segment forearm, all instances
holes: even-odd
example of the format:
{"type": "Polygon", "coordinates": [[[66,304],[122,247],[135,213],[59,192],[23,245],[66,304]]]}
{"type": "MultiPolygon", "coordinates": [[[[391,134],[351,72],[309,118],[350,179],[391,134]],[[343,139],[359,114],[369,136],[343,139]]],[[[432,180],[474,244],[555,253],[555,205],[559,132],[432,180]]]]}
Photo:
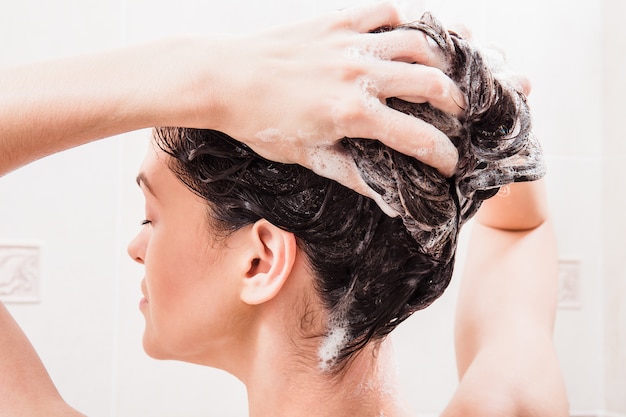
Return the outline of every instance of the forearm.
{"type": "MultiPolygon", "coordinates": [[[[192,83],[199,80],[185,80],[182,74],[167,74],[172,62],[176,62],[199,53],[197,45],[188,40],[166,40],[148,45],[77,57],[3,70],[0,75],[0,175],[41,157],[95,140],[131,130],[163,124],[172,121],[182,122],[195,116],[191,101],[198,96],[193,91],[192,83]],[[179,115],[185,114],[186,119],[179,115]]],[[[202,115],[206,124],[211,124],[211,115],[218,117],[216,113],[202,115]]],[[[210,79],[203,88],[208,89],[210,79]]]]}
{"type": "Polygon", "coordinates": [[[428,102],[446,113],[461,114],[464,96],[454,82],[441,71],[431,68],[444,65],[421,32],[404,30],[372,34],[376,28],[401,24],[393,4],[381,2],[371,5],[334,13],[294,25],[288,25],[257,33],[237,36],[220,35],[167,41],[0,72],[0,175],[46,155],[101,138],[140,128],[166,125],[220,130],[245,143],[262,156],[275,161],[300,164],[366,195],[372,193],[357,173],[352,158],[340,152],[336,145],[343,137],[359,137],[376,139],[449,175],[454,171],[458,157],[457,149],[442,132],[418,119],[387,107],[384,103],[388,97],[403,97],[419,103],[428,102]],[[347,168],[338,172],[329,159],[347,168]]]}
{"type": "Polygon", "coordinates": [[[53,384],[47,372],[29,341],[9,313],[4,304],[0,303],[0,417],[77,417],[82,415],[71,408],[64,402],[53,384]]]}

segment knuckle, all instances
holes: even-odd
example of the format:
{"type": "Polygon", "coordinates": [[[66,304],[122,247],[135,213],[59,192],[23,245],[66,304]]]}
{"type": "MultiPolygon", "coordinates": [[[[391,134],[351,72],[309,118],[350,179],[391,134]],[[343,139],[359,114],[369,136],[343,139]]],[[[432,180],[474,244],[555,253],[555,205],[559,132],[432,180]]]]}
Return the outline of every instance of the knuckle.
{"type": "Polygon", "coordinates": [[[353,101],[347,100],[349,101],[342,101],[335,104],[332,108],[332,116],[336,124],[340,126],[348,126],[354,123],[362,120],[364,116],[364,110],[362,106],[357,103],[353,101]]]}
{"type": "Polygon", "coordinates": [[[333,78],[341,83],[353,84],[362,76],[368,72],[368,68],[362,56],[362,52],[358,50],[346,49],[344,52],[344,56],[338,57],[326,63],[321,71],[324,71],[326,75],[333,78]]]}
{"type": "Polygon", "coordinates": [[[449,92],[449,85],[447,77],[439,70],[434,68],[430,68],[429,71],[430,73],[427,78],[429,84],[428,93],[430,97],[441,97],[446,96],[449,92]]]}
{"type": "Polygon", "coordinates": [[[456,88],[454,84],[441,70],[434,68],[429,69],[430,74],[425,77],[428,86],[426,89],[426,95],[429,101],[444,102],[451,100],[453,93],[453,89],[456,88]]]}
{"type": "Polygon", "coordinates": [[[336,69],[339,79],[343,81],[354,81],[364,74],[364,70],[358,63],[354,62],[348,62],[336,69]]]}
{"type": "Polygon", "coordinates": [[[428,40],[427,36],[420,31],[414,30],[403,30],[408,35],[406,36],[410,36],[412,54],[416,61],[422,63],[427,64],[434,60],[434,55],[433,50],[428,40]]]}

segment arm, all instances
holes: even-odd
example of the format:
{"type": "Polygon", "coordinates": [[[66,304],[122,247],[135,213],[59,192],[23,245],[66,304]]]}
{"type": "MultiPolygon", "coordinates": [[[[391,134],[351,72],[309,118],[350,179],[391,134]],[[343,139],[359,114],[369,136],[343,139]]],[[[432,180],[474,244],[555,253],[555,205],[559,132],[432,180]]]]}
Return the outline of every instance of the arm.
{"type": "Polygon", "coordinates": [[[532,183],[513,184],[509,188],[510,194],[501,193],[484,203],[477,216],[470,240],[470,246],[457,307],[456,334],[457,365],[460,380],[458,389],[441,417],[506,416],[568,417],[568,405],[561,373],[552,338],[557,296],[557,257],[554,233],[548,217],[543,181],[532,183]]]}
{"type": "Polygon", "coordinates": [[[0,303],[0,417],[79,417],[83,415],[74,410],[65,403],[54,386],[38,356],[24,334],[9,313],[4,304],[0,303]]]}
{"type": "MultiPolygon", "coordinates": [[[[436,66],[438,60],[423,35],[413,31],[372,34],[367,32],[380,26],[400,23],[395,8],[388,3],[378,3],[372,6],[343,11],[302,23],[246,36],[209,36],[202,38],[167,40],[145,45],[0,71],[0,176],[47,155],[124,132],[147,127],[173,125],[221,130],[246,143],[267,158],[311,166],[310,154],[333,153],[333,143],[346,136],[375,138],[450,173],[457,161],[456,150],[445,136],[431,126],[384,106],[384,99],[395,95],[418,102],[429,102],[445,111],[458,114],[463,99],[457,87],[440,71],[421,65],[410,65],[404,61],[436,66]]],[[[79,416],[63,402],[31,345],[5,308],[0,307],[0,416],[79,416]]],[[[333,178],[334,173],[318,166],[318,172],[333,178]]]]}
{"type": "MultiPolygon", "coordinates": [[[[322,149],[330,154],[337,141],[346,136],[377,138],[400,151],[416,156],[447,173],[451,173],[456,163],[456,149],[442,133],[421,121],[384,106],[385,97],[400,96],[416,101],[429,101],[445,111],[458,113],[463,99],[454,83],[441,72],[422,65],[411,65],[401,61],[412,61],[435,66],[438,60],[423,35],[401,31],[390,34],[367,33],[380,26],[399,23],[397,12],[389,3],[378,3],[372,6],[346,10],[298,24],[244,36],[219,36],[161,41],[146,45],[0,71],[0,175],[49,154],[105,137],[145,127],[172,125],[220,130],[246,143],[266,158],[313,167],[310,155],[322,149]],[[421,144],[401,138],[424,138],[421,144]]],[[[332,171],[319,172],[333,177],[332,171]]]]}

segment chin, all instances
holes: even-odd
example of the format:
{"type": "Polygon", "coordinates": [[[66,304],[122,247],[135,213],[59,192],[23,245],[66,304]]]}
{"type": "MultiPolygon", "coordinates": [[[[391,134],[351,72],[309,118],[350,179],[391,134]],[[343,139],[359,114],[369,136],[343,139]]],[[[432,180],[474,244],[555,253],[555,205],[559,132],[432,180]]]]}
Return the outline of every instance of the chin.
{"type": "Polygon", "coordinates": [[[144,333],[143,342],[143,348],[145,353],[149,356],[154,359],[160,360],[164,360],[173,359],[172,355],[167,353],[159,344],[152,340],[144,333]]]}

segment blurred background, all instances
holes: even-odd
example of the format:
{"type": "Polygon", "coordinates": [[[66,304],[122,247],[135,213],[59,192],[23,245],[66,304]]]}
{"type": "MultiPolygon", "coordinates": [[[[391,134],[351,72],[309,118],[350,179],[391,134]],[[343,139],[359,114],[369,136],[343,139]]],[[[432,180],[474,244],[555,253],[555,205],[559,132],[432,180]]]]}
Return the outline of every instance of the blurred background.
{"type": "MultiPolygon", "coordinates": [[[[91,417],[247,416],[245,389],[235,378],[216,370],[175,362],[159,362],[146,357],[140,344],[144,321],[137,307],[143,270],[126,256],[126,245],[138,230],[143,214],[143,199],[133,180],[146,148],[148,131],[138,131],[47,158],[8,175],[0,181],[0,262],[0,294],[37,349],[65,400],[91,417]],[[13,282],[8,278],[12,268],[20,268],[25,282],[13,282]],[[10,266],[9,258],[22,266],[10,266]]],[[[504,50],[511,68],[530,77],[534,87],[530,99],[535,118],[535,130],[543,143],[549,166],[548,180],[551,208],[558,233],[561,288],[555,336],[571,402],[572,417],[626,417],[626,263],[626,195],[626,183],[622,179],[626,142],[623,128],[626,62],[626,2],[619,0],[590,0],[579,2],[560,0],[418,0],[400,3],[408,17],[417,19],[423,10],[431,10],[447,25],[461,23],[470,28],[478,42],[504,50]]],[[[0,65],[7,66],[111,48],[176,34],[250,31],[368,2],[364,0],[175,0],[0,0],[0,65]]],[[[446,294],[427,310],[416,314],[394,333],[399,369],[405,391],[416,416],[437,416],[457,386],[453,347],[453,320],[458,278],[446,294]]],[[[460,265],[465,254],[463,238],[458,255],[460,265]]]]}

